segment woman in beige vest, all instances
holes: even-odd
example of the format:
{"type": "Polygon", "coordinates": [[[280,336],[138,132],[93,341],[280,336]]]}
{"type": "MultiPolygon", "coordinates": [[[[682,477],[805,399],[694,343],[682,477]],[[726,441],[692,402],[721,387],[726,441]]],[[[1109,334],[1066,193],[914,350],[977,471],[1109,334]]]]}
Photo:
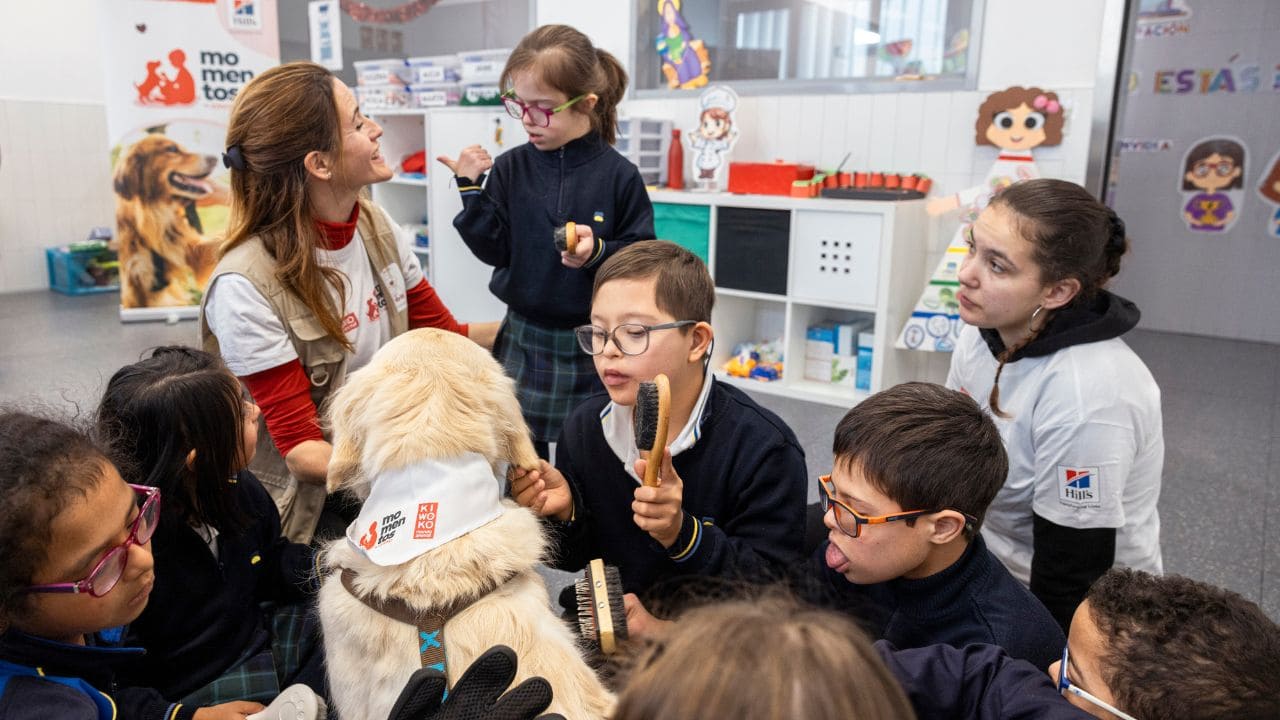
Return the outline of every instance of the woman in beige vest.
{"type": "Polygon", "coordinates": [[[324,484],[331,448],[322,431],[318,408],[348,373],[364,365],[382,344],[411,327],[436,327],[465,334],[490,347],[498,323],[459,324],[435,294],[412,250],[408,235],[362,193],[366,185],[391,179],[393,173],[380,149],[381,126],[362,114],[351,91],[328,70],[313,63],[297,62],[280,65],[255,78],[239,93],[232,110],[223,162],[231,169],[231,214],[228,232],[202,306],[201,329],[205,349],[219,354],[260,406],[266,424],[252,469],[273,496],[281,513],[283,534],[296,542],[310,542],[325,502],[324,484]]]}

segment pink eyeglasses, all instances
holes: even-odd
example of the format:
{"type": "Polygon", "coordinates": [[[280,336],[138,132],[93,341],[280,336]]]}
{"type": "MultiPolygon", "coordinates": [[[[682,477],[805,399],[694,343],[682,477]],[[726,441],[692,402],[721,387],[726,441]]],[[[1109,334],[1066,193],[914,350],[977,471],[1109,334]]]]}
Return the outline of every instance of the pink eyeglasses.
{"type": "Polygon", "coordinates": [[[85,579],[72,583],[58,583],[25,587],[25,592],[48,593],[87,593],[96,598],[101,598],[111,591],[121,578],[126,567],[129,546],[134,544],[143,545],[150,541],[158,524],[160,505],[160,492],[158,488],[129,484],[130,488],[143,498],[141,509],[131,526],[129,537],[123,543],[112,548],[97,564],[85,579]]]}

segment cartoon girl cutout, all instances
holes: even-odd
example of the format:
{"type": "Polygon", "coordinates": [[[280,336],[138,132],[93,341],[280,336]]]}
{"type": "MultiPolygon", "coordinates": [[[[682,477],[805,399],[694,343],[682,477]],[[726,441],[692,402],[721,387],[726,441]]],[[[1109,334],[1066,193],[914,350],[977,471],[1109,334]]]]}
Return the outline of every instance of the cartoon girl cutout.
{"type": "Polygon", "coordinates": [[[1234,203],[1226,191],[1243,188],[1246,150],[1241,142],[1230,138],[1218,137],[1203,140],[1195,144],[1186,155],[1180,190],[1192,193],[1183,208],[1182,216],[1190,231],[1218,233],[1227,230],[1234,222],[1237,216],[1234,203]]]}
{"type": "Polygon", "coordinates": [[[738,137],[738,131],[733,116],[737,101],[737,95],[728,87],[716,86],[705,91],[700,99],[701,110],[698,127],[687,135],[689,146],[696,152],[692,164],[698,171],[699,185],[705,188],[714,187],[724,163],[724,155],[728,153],[738,137]]]}
{"type": "Polygon", "coordinates": [[[1278,206],[1267,227],[1269,233],[1280,238],[1280,152],[1277,152],[1268,165],[1270,169],[1262,179],[1257,189],[1258,193],[1265,200],[1278,206]]]}
{"type": "Polygon", "coordinates": [[[705,86],[708,82],[710,66],[709,54],[702,41],[693,37],[691,29],[681,13],[681,0],[658,0],[657,7],[662,25],[662,31],[657,40],[655,46],[661,60],[661,68],[670,88],[688,89],[705,86]]]}
{"type": "Polygon", "coordinates": [[[956,304],[945,303],[945,291],[957,284],[955,258],[962,258],[968,252],[963,229],[975,220],[995,196],[1014,183],[1040,177],[1031,152],[1037,147],[1059,145],[1063,140],[1064,109],[1056,93],[1036,87],[1014,86],[992,94],[980,105],[975,123],[975,144],[999,148],[997,158],[981,183],[951,195],[931,199],[926,207],[930,215],[938,215],[958,209],[962,209],[962,221],[897,341],[897,347],[929,351],[950,352],[963,326],[956,304]],[[933,316],[949,320],[949,326],[944,327],[943,320],[933,316]]]}

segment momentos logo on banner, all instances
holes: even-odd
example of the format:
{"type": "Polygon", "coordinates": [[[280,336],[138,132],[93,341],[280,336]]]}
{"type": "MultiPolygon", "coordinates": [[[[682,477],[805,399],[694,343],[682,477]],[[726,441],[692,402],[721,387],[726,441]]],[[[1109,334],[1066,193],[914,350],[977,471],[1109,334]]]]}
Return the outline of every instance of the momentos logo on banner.
{"type": "Polygon", "coordinates": [[[245,85],[279,62],[277,0],[100,0],[98,17],[102,40],[107,123],[116,205],[116,237],[120,245],[121,319],[166,319],[196,316],[213,267],[219,240],[225,233],[229,212],[229,173],[218,160],[224,150],[229,110],[245,85]]]}

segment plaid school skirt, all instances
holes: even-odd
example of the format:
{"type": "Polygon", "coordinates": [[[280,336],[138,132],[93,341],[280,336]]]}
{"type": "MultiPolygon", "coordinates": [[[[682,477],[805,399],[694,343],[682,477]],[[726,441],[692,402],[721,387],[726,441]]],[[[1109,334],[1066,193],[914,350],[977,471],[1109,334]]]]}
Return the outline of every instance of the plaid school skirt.
{"type": "Polygon", "coordinates": [[[541,442],[555,442],[566,417],[584,398],[604,388],[596,372],[592,358],[579,347],[572,329],[555,329],[542,326],[509,310],[495,342],[494,354],[508,375],[515,381],[517,394],[525,420],[535,440],[541,442]]]}
{"type": "Polygon", "coordinates": [[[182,704],[194,706],[209,706],[239,700],[256,701],[267,705],[286,687],[292,683],[294,677],[305,663],[312,661],[312,654],[324,652],[317,640],[320,633],[317,619],[307,603],[276,607],[271,616],[272,641],[265,647],[251,653],[210,683],[181,699],[182,704]]]}

